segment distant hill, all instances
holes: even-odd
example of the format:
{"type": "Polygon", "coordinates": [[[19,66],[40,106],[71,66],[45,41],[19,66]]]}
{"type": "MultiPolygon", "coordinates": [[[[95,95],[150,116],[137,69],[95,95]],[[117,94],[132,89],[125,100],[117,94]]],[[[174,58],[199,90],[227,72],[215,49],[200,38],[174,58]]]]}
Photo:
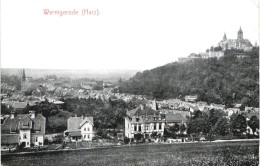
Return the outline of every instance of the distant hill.
{"type": "Polygon", "coordinates": [[[128,80],[123,82],[119,88],[120,91],[123,92],[135,94],[146,95],[152,98],[160,99],[175,98],[184,98],[185,95],[198,95],[199,100],[205,101],[211,103],[221,103],[230,106],[237,102],[242,103],[245,105],[258,107],[259,99],[259,48],[255,48],[250,52],[246,52],[235,50],[226,50],[224,56],[219,59],[214,58],[204,59],[198,59],[184,63],[180,63],[176,62],[167,64],[163,66],[137,73],[137,74],[128,80]],[[240,55],[244,55],[243,59],[240,55]]]}
{"type": "MultiPolygon", "coordinates": [[[[55,75],[58,77],[80,78],[88,78],[105,81],[118,81],[120,77],[123,79],[128,79],[138,72],[138,70],[123,70],[111,69],[107,70],[103,69],[97,70],[91,69],[85,70],[81,69],[77,70],[63,69],[25,69],[26,76],[36,78],[44,77],[46,75],[55,75]]],[[[12,75],[16,75],[20,76],[21,74],[21,69],[5,68],[1,69],[1,75],[7,75],[11,76],[12,75]]]]}

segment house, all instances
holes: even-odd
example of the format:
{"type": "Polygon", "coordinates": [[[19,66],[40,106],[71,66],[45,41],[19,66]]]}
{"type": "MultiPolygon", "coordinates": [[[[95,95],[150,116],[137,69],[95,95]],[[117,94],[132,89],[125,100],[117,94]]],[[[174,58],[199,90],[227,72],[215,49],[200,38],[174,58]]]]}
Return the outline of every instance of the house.
{"type": "Polygon", "coordinates": [[[13,109],[16,111],[22,110],[25,109],[28,104],[28,102],[14,102],[12,105],[13,109]]]}
{"type": "Polygon", "coordinates": [[[7,117],[1,125],[1,146],[18,145],[22,147],[41,146],[45,145],[44,144],[45,133],[46,123],[46,119],[40,114],[35,114],[35,111],[29,111],[29,114],[17,114],[16,116],[14,112],[11,113],[11,116],[7,117]]]}
{"type": "Polygon", "coordinates": [[[166,124],[172,126],[177,123],[180,124],[185,124],[187,123],[187,119],[182,115],[179,113],[169,113],[167,114],[166,115],[166,124]]]}
{"type": "Polygon", "coordinates": [[[238,108],[229,108],[223,111],[227,114],[227,118],[230,118],[232,114],[240,114],[240,109],[238,108]]]}
{"type": "Polygon", "coordinates": [[[199,101],[201,102],[197,102],[196,104],[199,110],[202,111],[208,110],[208,106],[207,102],[205,102],[199,101]]]}
{"type": "Polygon", "coordinates": [[[259,120],[259,108],[253,107],[247,107],[246,105],[245,109],[244,114],[245,112],[246,117],[250,119],[252,116],[256,116],[259,120]]]}
{"type": "Polygon", "coordinates": [[[63,134],[69,138],[71,142],[84,141],[92,141],[93,137],[94,137],[93,126],[94,126],[93,117],[86,117],[83,116],[79,117],[70,117],[67,121],[67,130],[63,134]]]}
{"type": "Polygon", "coordinates": [[[159,135],[159,133],[162,137],[164,133],[165,119],[165,117],[163,116],[158,112],[154,110],[149,107],[144,107],[146,106],[142,105],[141,106],[127,112],[127,116],[125,118],[125,136],[129,138],[135,138],[133,137],[137,134],[143,134],[145,138],[150,137],[152,133],[156,133],[155,132],[159,135]]]}
{"type": "MultiPolygon", "coordinates": [[[[166,114],[166,126],[165,128],[173,127],[174,125],[178,124],[179,126],[184,125],[187,129],[187,119],[180,113],[170,113],[166,114]]],[[[183,133],[186,134],[186,131],[183,133]]]]}
{"type": "Polygon", "coordinates": [[[191,96],[192,95],[188,95],[186,96],[185,97],[185,101],[190,102],[195,102],[197,99],[197,95],[191,96]]]}
{"type": "Polygon", "coordinates": [[[225,105],[217,104],[211,103],[209,107],[211,109],[220,110],[224,110],[225,109],[225,105]]]}

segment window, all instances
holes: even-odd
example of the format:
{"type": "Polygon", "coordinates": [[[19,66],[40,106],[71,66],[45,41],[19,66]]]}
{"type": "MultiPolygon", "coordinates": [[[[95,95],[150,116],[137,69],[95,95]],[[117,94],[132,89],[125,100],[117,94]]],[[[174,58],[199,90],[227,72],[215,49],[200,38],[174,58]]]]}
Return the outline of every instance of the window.
{"type": "Polygon", "coordinates": [[[84,131],[86,131],[86,128],[84,128],[84,131]]]}
{"type": "Polygon", "coordinates": [[[146,125],[146,130],[149,130],[149,125],[146,125]]]}
{"type": "Polygon", "coordinates": [[[141,125],[139,125],[139,131],[141,131],[141,125]]]}
{"type": "Polygon", "coordinates": [[[88,128],[88,131],[90,131],[90,128],[88,128]]]}
{"type": "Polygon", "coordinates": [[[86,137],[86,135],[84,135],[84,140],[86,137]]]}
{"type": "Polygon", "coordinates": [[[25,123],[23,123],[23,126],[29,127],[29,122],[25,123]]]}
{"type": "Polygon", "coordinates": [[[161,130],[161,124],[159,124],[159,130],[161,130]]]}
{"type": "Polygon", "coordinates": [[[29,145],[29,142],[27,142],[27,145],[29,145]]]}
{"type": "Polygon", "coordinates": [[[137,117],[136,120],[136,122],[139,122],[139,117],[137,117]]]}
{"type": "Polygon", "coordinates": [[[35,137],[35,142],[38,142],[38,137],[35,137]]]}
{"type": "Polygon", "coordinates": [[[128,130],[129,128],[129,122],[128,124],[128,130]]]}
{"type": "Polygon", "coordinates": [[[134,126],[134,131],[138,130],[137,129],[137,126],[135,124],[134,126]]]}
{"type": "Polygon", "coordinates": [[[154,124],[154,130],[156,130],[156,124],[154,124]]]}
{"type": "Polygon", "coordinates": [[[90,135],[88,135],[88,138],[90,138],[90,135]]]}
{"type": "Polygon", "coordinates": [[[27,135],[25,133],[23,136],[24,139],[27,139],[27,135]]]}

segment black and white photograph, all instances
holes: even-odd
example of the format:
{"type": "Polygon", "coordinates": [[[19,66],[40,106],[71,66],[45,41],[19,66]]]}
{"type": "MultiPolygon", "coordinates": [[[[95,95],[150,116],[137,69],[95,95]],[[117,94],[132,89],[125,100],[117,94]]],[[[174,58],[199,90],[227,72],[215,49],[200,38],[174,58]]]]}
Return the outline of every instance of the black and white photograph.
{"type": "Polygon", "coordinates": [[[259,61],[260,19],[259,0],[186,0],[180,1],[160,0],[1,0],[1,7],[1,62],[1,80],[0,84],[1,110],[1,166],[151,166],[259,166],[259,61]]]}

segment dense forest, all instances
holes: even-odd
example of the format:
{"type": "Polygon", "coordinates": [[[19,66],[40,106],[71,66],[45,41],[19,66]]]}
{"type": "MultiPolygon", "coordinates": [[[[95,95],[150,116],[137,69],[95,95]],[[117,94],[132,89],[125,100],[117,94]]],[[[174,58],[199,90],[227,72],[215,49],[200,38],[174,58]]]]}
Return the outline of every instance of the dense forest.
{"type": "Polygon", "coordinates": [[[147,70],[141,73],[139,72],[134,76],[128,80],[120,83],[119,91],[126,93],[145,95],[152,98],[158,99],[179,98],[183,99],[185,95],[198,95],[198,100],[205,101],[209,103],[224,104],[230,108],[235,103],[243,103],[242,107],[247,106],[251,106],[258,107],[259,103],[259,47],[255,47],[251,52],[244,52],[240,50],[226,50],[223,57],[219,58],[197,59],[189,62],[183,63],[174,62],[151,70],[147,70]],[[241,57],[242,54],[245,57],[241,57]]]}

